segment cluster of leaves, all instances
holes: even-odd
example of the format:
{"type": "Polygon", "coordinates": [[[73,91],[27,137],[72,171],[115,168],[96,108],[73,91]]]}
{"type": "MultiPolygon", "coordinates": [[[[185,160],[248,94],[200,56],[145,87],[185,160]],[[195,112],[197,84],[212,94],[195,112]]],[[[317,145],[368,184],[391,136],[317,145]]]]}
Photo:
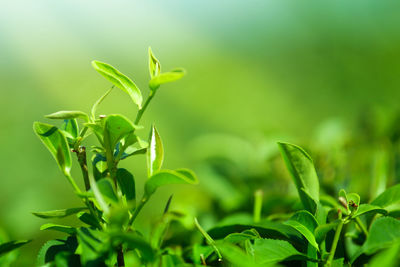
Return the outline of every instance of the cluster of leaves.
{"type": "MultiPolygon", "coordinates": [[[[108,64],[94,61],[93,67],[116,87],[127,93],[139,110],[134,122],[121,115],[96,115],[97,107],[112,89],[106,92],[93,106],[89,115],[80,111],[62,111],[51,114],[46,118],[63,120],[61,127],[36,122],[33,129],[51,153],[82,203],[82,207],[34,213],[38,217],[47,219],[62,218],[75,214],[82,223],[81,227],[50,223],[42,225],[41,230],[51,230],[66,233],[66,238],[48,241],[39,252],[38,265],[53,266],[275,266],[363,266],[397,266],[400,250],[400,184],[387,188],[386,184],[395,184],[396,160],[399,150],[398,128],[388,127],[389,131],[365,138],[361,147],[369,147],[358,153],[349,150],[349,143],[357,144],[356,139],[346,143],[343,138],[324,138],[324,145],[315,146],[316,156],[315,163],[307,152],[298,146],[282,142],[262,147],[262,151],[255,152],[244,140],[214,137],[197,141],[198,152],[214,155],[202,162],[197,169],[205,189],[204,198],[210,198],[213,208],[199,215],[200,220],[189,218],[191,222],[188,227],[185,214],[169,210],[170,198],[159,221],[153,225],[150,234],[146,234],[135,227],[135,220],[143,207],[160,186],[171,184],[197,184],[197,179],[192,171],[185,169],[167,170],[162,168],[164,153],[160,135],[153,125],[148,140],[143,140],[135,133],[142,128],[138,123],[161,84],[178,80],[185,74],[181,69],[162,73],[159,62],[149,49],[150,90],[144,104],[141,92],[133,81],[108,64]],[[147,155],[147,176],[143,197],[137,200],[134,176],[128,170],[118,167],[121,160],[141,154],[147,155]],[[367,155],[373,154],[372,179],[365,184],[373,186],[348,186],[347,172],[359,163],[350,159],[352,155],[367,155]],[[72,160],[71,152],[75,153],[85,186],[85,190],[80,189],[71,174],[72,160]],[[97,138],[98,144],[91,147],[92,157],[88,166],[86,149],[83,144],[91,134],[97,138]],[[360,194],[347,192],[342,188],[358,188],[360,194]],[[290,188],[295,188],[297,192],[291,195],[290,188]]],[[[20,246],[30,241],[13,241],[0,245],[0,256],[20,246]]],[[[328,133],[336,132],[330,125],[328,133]]],[[[191,151],[196,154],[196,144],[191,151]]],[[[360,172],[364,177],[368,172],[360,172]]]]}

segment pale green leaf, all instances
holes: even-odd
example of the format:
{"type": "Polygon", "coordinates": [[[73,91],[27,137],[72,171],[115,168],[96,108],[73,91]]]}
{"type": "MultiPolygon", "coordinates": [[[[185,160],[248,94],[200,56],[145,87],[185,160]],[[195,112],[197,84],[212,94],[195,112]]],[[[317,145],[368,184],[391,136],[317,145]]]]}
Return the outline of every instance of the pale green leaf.
{"type": "Polygon", "coordinates": [[[73,208],[56,210],[41,212],[32,212],[32,214],[38,217],[46,219],[53,218],[63,218],[77,213],[87,209],[87,207],[80,207],[78,208],[73,208]]]}
{"type": "Polygon", "coordinates": [[[154,55],[151,49],[151,47],[148,48],[149,56],[149,67],[150,77],[152,78],[160,74],[161,70],[161,66],[159,61],[154,55]]]}
{"type": "Polygon", "coordinates": [[[148,196],[154,193],[158,187],[165,185],[176,184],[197,184],[198,182],[197,178],[193,172],[189,170],[183,169],[179,169],[174,171],[172,170],[162,170],[152,175],[147,181],[145,185],[145,191],[148,196]]]}
{"type": "Polygon", "coordinates": [[[76,228],[69,226],[55,224],[51,223],[49,223],[42,225],[40,228],[40,230],[52,230],[61,232],[69,234],[73,235],[72,234],[76,233],[76,228]]]}
{"type": "Polygon", "coordinates": [[[153,124],[152,129],[149,138],[149,146],[147,150],[147,161],[148,177],[151,177],[153,174],[161,169],[164,157],[164,151],[162,141],[160,136],[155,126],[153,124]]]}
{"type": "Polygon", "coordinates": [[[185,71],[182,69],[176,69],[169,72],[161,73],[158,75],[152,78],[149,83],[149,86],[151,90],[155,90],[161,85],[167,83],[176,81],[180,79],[185,75],[185,71]]]}

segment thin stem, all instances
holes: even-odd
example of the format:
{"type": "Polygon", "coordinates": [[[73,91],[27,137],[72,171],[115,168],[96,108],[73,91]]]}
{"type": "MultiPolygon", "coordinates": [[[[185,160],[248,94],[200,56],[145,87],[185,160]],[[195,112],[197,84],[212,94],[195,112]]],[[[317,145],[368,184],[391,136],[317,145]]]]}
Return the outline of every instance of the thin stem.
{"type": "Polygon", "coordinates": [[[120,245],[117,249],[117,266],[125,266],[123,251],[122,245],[120,245]]]}
{"type": "Polygon", "coordinates": [[[73,178],[70,174],[65,174],[65,175],[70,183],[73,187],[75,191],[75,193],[80,194],[82,193],[80,189],[73,178]]]}
{"type": "Polygon", "coordinates": [[[146,194],[142,197],[142,198],[139,204],[134,211],[134,212],[128,223],[129,226],[132,225],[132,224],[135,220],[139,213],[143,207],[147,202],[149,198],[146,194]]]}
{"type": "Polygon", "coordinates": [[[357,217],[356,216],[355,221],[359,227],[366,237],[368,237],[368,230],[367,230],[365,225],[364,224],[360,219],[361,218],[357,217]]]}
{"type": "Polygon", "coordinates": [[[256,190],[254,194],[254,206],[253,215],[253,219],[255,223],[259,222],[261,218],[263,195],[263,191],[261,190],[256,190]]]}
{"type": "Polygon", "coordinates": [[[337,246],[341,233],[342,228],[344,223],[343,224],[343,220],[340,220],[340,222],[337,227],[334,237],[330,253],[325,266],[328,267],[330,267],[334,258],[335,253],[337,246]]]}
{"type": "Polygon", "coordinates": [[[143,106],[138,112],[134,123],[136,125],[138,124],[144,112],[148,106],[150,102],[154,96],[155,95],[155,91],[150,91],[150,93],[143,106]]]}
{"type": "Polygon", "coordinates": [[[219,250],[215,244],[215,242],[207,232],[202,228],[197,219],[198,218],[194,218],[194,221],[195,225],[204,237],[209,245],[212,246],[218,257],[218,260],[221,261],[222,261],[222,256],[219,250]]]}
{"type": "Polygon", "coordinates": [[[88,191],[90,188],[89,176],[87,162],[87,158],[86,149],[83,145],[78,148],[79,149],[75,151],[77,155],[79,164],[81,169],[84,181],[86,191],[88,191]]]}

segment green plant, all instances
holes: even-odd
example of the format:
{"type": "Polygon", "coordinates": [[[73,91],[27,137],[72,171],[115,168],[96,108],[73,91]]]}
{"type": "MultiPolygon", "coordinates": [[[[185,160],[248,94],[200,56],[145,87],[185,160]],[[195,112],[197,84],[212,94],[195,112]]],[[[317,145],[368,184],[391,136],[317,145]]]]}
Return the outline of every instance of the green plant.
{"type": "MultiPolygon", "coordinates": [[[[162,255],[159,245],[163,238],[163,231],[151,237],[151,240],[146,239],[135,226],[135,220],[143,207],[160,186],[171,184],[197,184],[197,179],[194,173],[187,169],[178,169],[174,170],[162,169],[164,154],[163,145],[159,134],[154,124],[151,128],[148,142],[141,139],[137,134],[143,127],[139,125],[142,116],[162,84],[175,81],[184,76],[184,70],[178,69],[168,72],[161,72],[161,66],[149,47],[149,68],[150,74],[149,93],[144,103],[141,92],[132,80],[110,65],[99,61],[92,61],[93,68],[114,85],[93,105],[90,114],[80,111],[60,111],[46,116],[48,119],[63,120],[61,127],[35,121],[33,128],[39,138],[51,153],[76,194],[83,201],[83,206],[43,212],[33,212],[38,217],[47,219],[62,218],[76,214],[84,226],[78,227],[50,223],[42,225],[41,230],[51,230],[67,233],[67,238],[52,240],[46,243],[39,252],[38,264],[49,266],[124,266],[127,254],[139,264],[156,264],[162,255]],[[129,95],[132,101],[139,108],[134,123],[123,115],[115,114],[97,116],[96,111],[98,106],[115,86],[129,95]],[[126,169],[119,167],[119,163],[126,158],[142,154],[147,154],[148,178],[144,186],[144,195],[137,202],[134,176],[126,169]],[[71,174],[73,158],[71,151],[75,154],[77,162],[81,170],[85,189],[80,188],[71,174]],[[92,157],[89,165],[85,141],[91,134],[96,136],[98,144],[91,146],[92,157]]],[[[174,213],[170,213],[167,206],[164,213],[164,217],[174,218],[174,213]]]]}

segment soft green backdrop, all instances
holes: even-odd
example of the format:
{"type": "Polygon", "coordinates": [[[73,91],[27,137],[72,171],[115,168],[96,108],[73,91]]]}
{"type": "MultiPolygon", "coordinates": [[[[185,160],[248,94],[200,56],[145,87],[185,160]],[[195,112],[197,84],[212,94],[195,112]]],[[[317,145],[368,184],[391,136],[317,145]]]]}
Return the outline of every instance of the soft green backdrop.
{"type": "MultiPolygon", "coordinates": [[[[43,221],[30,215],[31,211],[62,208],[78,202],[50,155],[32,132],[32,123],[36,120],[45,121],[43,115],[62,109],[77,109],[88,111],[91,104],[111,85],[92,69],[89,61],[96,59],[110,63],[132,78],[145,93],[148,79],[147,62],[147,47],[151,45],[165,70],[183,66],[189,74],[181,81],[162,88],[143,119],[145,125],[155,122],[164,141],[166,152],[166,166],[172,168],[184,166],[192,167],[190,144],[193,139],[207,133],[225,133],[247,138],[275,133],[279,136],[282,132],[288,141],[308,139],[320,122],[333,117],[342,119],[349,123],[367,108],[375,107],[389,113],[398,108],[400,93],[400,5],[386,4],[382,1],[332,1],[328,2],[262,1],[45,1],[2,1],[0,11],[0,117],[0,227],[13,239],[35,239],[32,243],[22,249],[18,265],[30,265],[39,247],[53,233],[41,233],[38,228],[43,221]]],[[[123,112],[133,117],[136,111],[129,99],[121,91],[114,91],[101,108],[101,112],[123,112]]],[[[177,200],[194,209],[203,202],[194,194],[188,194],[186,190],[196,190],[186,187],[177,194],[177,200]]],[[[130,168],[137,169],[137,178],[141,182],[142,166],[145,162],[143,158],[138,162],[130,161],[125,164],[130,168]]],[[[166,188],[154,202],[164,202],[169,193],[166,188]]],[[[149,215],[162,211],[146,209],[149,215]]]]}

